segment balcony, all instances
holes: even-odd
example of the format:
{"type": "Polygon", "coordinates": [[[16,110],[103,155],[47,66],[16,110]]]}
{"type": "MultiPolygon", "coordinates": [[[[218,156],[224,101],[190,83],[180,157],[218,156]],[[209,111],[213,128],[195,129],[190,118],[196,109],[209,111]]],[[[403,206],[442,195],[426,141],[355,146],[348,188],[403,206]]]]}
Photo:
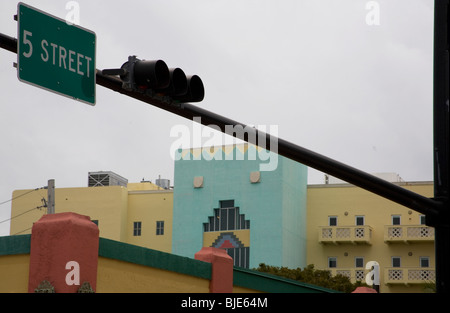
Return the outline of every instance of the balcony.
{"type": "MultiPolygon", "coordinates": [[[[384,269],[384,277],[380,277],[380,279],[385,279],[380,283],[385,284],[393,285],[397,285],[404,284],[402,285],[421,284],[431,283],[435,282],[435,268],[425,268],[421,267],[415,268],[411,268],[391,267],[384,269]]],[[[328,269],[331,273],[333,277],[339,274],[348,277],[352,283],[359,281],[365,282],[366,275],[371,270],[365,270],[362,268],[330,268],[328,269]]]]}
{"type": "Polygon", "coordinates": [[[319,242],[325,244],[343,244],[347,243],[356,244],[366,244],[370,245],[371,243],[372,227],[365,225],[358,226],[319,226],[319,242]]]}
{"type": "Polygon", "coordinates": [[[420,242],[434,242],[434,228],[423,225],[386,225],[384,232],[384,242],[389,243],[397,243],[401,242],[405,243],[420,242]]]}
{"type": "Polygon", "coordinates": [[[332,276],[340,275],[348,277],[353,284],[357,281],[365,281],[366,271],[368,274],[369,270],[367,270],[367,271],[362,268],[329,268],[328,270],[330,271],[332,276]]]}
{"type": "Polygon", "coordinates": [[[435,268],[409,268],[394,267],[390,268],[384,268],[384,284],[402,284],[406,285],[413,284],[423,284],[428,283],[435,282],[435,268]]]}

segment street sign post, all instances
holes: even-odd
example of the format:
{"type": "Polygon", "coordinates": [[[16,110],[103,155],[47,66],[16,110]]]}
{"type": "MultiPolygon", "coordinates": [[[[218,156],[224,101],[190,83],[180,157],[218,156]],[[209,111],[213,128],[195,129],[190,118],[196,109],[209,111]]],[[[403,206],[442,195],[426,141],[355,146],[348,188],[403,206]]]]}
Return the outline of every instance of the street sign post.
{"type": "Polygon", "coordinates": [[[18,42],[17,65],[18,79],[23,82],[63,95],[91,105],[95,105],[96,93],[96,33],[76,25],[70,25],[63,20],[23,3],[19,3],[17,16],[18,24],[18,42]]]}

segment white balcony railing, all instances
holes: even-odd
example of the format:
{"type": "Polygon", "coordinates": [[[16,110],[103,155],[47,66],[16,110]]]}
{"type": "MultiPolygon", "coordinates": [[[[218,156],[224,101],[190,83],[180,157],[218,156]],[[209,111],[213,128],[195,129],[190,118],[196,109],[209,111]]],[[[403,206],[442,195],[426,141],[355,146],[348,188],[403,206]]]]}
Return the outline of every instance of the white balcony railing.
{"type": "Polygon", "coordinates": [[[362,268],[331,268],[330,271],[332,276],[335,276],[339,274],[348,277],[353,284],[357,281],[365,281],[366,272],[368,273],[369,271],[362,268]]]}
{"type": "Polygon", "coordinates": [[[372,235],[372,227],[365,225],[359,226],[319,226],[319,242],[324,243],[331,243],[338,244],[342,243],[363,244],[370,244],[372,235]]]}
{"type": "Polygon", "coordinates": [[[410,268],[393,267],[389,268],[384,268],[384,284],[419,284],[430,283],[435,281],[435,268],[410,268]]]}
{"type": "MultiPolygon", "coordinates": [[[[380,277],[381,281],[381,284],[402,284],[406,285],[411,284],[422,284],[431,283],[435,282],[435,268],[426,268],[420,267],[416,268],[390,267],[388,268],[384,268],[384,276],[380,277]]],[[[370,270],[366,270],[362,268],[328,268],[333,277],[339,274],[348,277],[352,283],[359,281],[365,282],[366,275],[368,274],[370,270]]]]}
{"type": "Polygon", "coordinates": [[[388,243],[399,242],[434,242],[434,228],[423,225],[386,225],[384,233],[384,241],[388,243]]]}

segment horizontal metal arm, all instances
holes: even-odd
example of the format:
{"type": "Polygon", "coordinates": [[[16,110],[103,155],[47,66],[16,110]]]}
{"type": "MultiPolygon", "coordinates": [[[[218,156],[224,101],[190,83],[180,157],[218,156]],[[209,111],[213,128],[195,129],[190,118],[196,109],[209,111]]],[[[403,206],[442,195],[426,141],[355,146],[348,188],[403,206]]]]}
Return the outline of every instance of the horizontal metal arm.
{"type": "Polygon", "coordinates": [[[105,75],[110,76],[108,75],[117,76],[124,75],[128,72],[124,69],[103,69],[101,72],[102,75],[105,75]]]}
{"type": "Polygon", "coordinates": [[[6,35],[1,33],[0,34],[0,48],[2,48],[14,53],[17,53],[17,39],[6,35]]]}
{"type": "Polygon", "coordinates": [[[309,150],[282,139],[263,133],[256,129],[219,115],[194,105],[188,103],[180,104],[178,106],[156,101],[142,94],[124,90],[121,86],[121,81],[116,78],[103,75],[98,70],[97,75],[97,84],[116,91],[183,117],[192,120],[196,117],[201,117],[201,124],[206,126],[211,125],[218,126],[222,132],[253,144],[257,145],[261,145],[268,150],[272,149],[270,142],[276,140],[277,142],[277,149],[276,153],[283,156],[336,177],[397,203],[429,216],[438,216],[443,203],[423,196],[372,175],[359,170],[309,150]],[[233,128],[228,126],[240,126],[246,129],[244,133],[227,133],[227,129],[233,128]],[[258,138],[265,138],[267,142],[261,143],[257,142],[258,138]]]}

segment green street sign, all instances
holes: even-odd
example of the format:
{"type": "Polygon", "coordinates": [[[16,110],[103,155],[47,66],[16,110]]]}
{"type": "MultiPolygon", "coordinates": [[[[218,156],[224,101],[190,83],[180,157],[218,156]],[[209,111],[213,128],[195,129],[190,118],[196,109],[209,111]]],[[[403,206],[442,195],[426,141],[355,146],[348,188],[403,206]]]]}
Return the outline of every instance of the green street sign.
{"type": "Polygon", "coordinates": [[[63,95],[91,105],[95,105],[96,93],[96,33],[76,25],[71,25],[63,20],[23,3],[19,3],[17,16],[18,22],[18,60],[17,65],[18,79],[23,82],[63,95]]]}

